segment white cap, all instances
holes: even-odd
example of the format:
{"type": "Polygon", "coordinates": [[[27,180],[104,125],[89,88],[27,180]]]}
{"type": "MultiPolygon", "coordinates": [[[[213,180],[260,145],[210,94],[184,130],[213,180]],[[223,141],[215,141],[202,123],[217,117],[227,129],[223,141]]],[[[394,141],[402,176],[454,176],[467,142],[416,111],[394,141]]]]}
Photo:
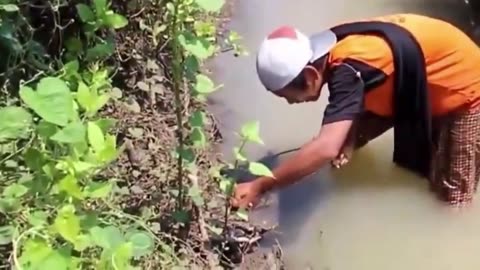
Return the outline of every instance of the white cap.
{"type": "Polygon", "coordinates": [[[309,37],[308,37],[296,29],[288,26],[282,26],[275,30],[266,37],[260,46],[257,56],[256,66],[259,78],[263,85],[270,91],[275,91],[281,89],[297,77],[307,64],[316,60],[327,54],[333,48],[337,41],[336,35],[332,31],[327,30],[309,37]]]}

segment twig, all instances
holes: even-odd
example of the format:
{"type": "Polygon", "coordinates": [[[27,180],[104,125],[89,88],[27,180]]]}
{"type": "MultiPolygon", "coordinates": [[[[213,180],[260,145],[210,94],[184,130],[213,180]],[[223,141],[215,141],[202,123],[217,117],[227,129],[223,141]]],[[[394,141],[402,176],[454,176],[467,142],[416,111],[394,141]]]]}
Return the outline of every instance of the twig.
{"type": "Polygon", "coordinates": [[[136,154],[135,151],[134,147],[131,141],[127,139],[125,142],[125,149],[127,153],[128,158],[131,164],[134,166],[138,165],[140,162],[140,160],[136,154]]]}
{"type": "Polygon", "coordinates": [[[11,158],[15,156],[20,153],[33,143],[35,136],[31,136],[31,137],[27,143],[19,149],[7,156],[1,160],[0,161],[0,165],[2,164],[11,158]]]}
{"type": "MultiPolygon", "coordinates": [[[[199,227],[199,229],[201,237],[201,241],[205,249],[209,250],[211,249],[210,244],[210,238],[207,231],[207,227],[204,216],[203,210],[202,208],[195,205],[194,206],[194,207],[197,213],[198,218],[197,219],[199,227]]],[[[213,258],[212,254],[207,254],[207,258],[210,269],[214,269],[218,264],[214,257],[213,258]]],[[[198,179],[197,177],[193,175],[189,175],[189,179],[191,180],[193,186],[198,186],[198,179]]]]}
{"type": "MultiPolygon", "coordinates": [[[[197,206],[198,205],[194,205],[195,208],[198,216],[199,230],[200,230],[201,238],[202,242],[209,242],[209,238],[208,233],[206,228],[207,226],[205,222],[203,210],[202,208],[197,206]]],[[[193,186],[199,186],[197,177],[193,175],[189,175],[189,179],[191,180],[193,186]]]]}
{"type": "Polygon", "coordinates": [[[279,239],[275,239],[277,250],[278,248],[278,252],[281,254],[279,254],[280,258],[282,258],[284,253],[282,248],[278,240],[279,239]]]}
{"type": "Polygon", "coordinates": [[[129,19],[132,19],[138,16],[142,13],[144,12],[145,8],[146,7],[142,7],[138,12],[130,16],[129,19]]]}

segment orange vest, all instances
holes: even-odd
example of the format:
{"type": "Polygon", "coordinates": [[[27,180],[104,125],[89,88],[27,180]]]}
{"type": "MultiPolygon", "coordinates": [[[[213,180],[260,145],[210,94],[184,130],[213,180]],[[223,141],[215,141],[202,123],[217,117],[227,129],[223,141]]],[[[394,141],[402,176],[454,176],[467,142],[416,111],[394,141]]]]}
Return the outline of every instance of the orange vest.
{"type": "MultiPolygon", "coordinates": [[[[398,14],[371,19],[371,21],[380,21],[393,23],[402,27],[411,33],[420,45],[425,56],[427,72],[427,77],[431,108],[433,116],[441,115],[464,108],[469,108],[480,104],[480,50],[474,42],[463,32],[449,23],[437,19],[411,14],[398,14]]],[[[381,116],[391,116],[393,105],[393,82],[394,64],[391,50],[387,43],[380,37],[367,35],[351,35],[338,42],[335,47],[331,50],[328,62],[332,66],[340,63],[347,58],[359,61],[382,71],[387,77],[385,82],[365,94],[365,109],[381,116]]]]}

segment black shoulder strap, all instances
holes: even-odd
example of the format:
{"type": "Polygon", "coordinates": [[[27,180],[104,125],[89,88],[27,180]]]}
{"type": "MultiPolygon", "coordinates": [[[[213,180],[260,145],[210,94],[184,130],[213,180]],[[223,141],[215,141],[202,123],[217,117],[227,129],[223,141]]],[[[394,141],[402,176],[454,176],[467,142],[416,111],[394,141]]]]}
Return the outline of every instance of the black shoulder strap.
{"type": "Polygon", "coordinates": [[[411,33],[402,27],[392,23],[371,21],[372,22],[361,22],[349,23],[336,26],[330,29],[336,34],[338,41],[350,35],[374,35],[383,38],[387,43],[392,51],[395,71],[394,76],[394,135],[395,141],[393,161],[402,166],[420,173],[424,176],[428,176],[429,172],[432,149],[431,134],[431,118],[430,105],[427,86],[427,79],[425,59],[422,49],[411,33]]]}

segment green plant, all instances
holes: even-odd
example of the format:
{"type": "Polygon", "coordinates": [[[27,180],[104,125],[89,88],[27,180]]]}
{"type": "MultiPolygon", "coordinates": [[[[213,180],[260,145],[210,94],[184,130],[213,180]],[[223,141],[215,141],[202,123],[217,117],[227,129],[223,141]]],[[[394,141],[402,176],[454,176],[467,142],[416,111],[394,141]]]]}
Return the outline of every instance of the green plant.
{"type": "Polygon", "coordinates": [[[95,179],[101,170],[118,156],[115,136],[108,133],[113,122],[97,117],[96,113],[108,101],[109,80],[104,69],[94,68],[83,73],[81,77],[90,80],[78,80],[77,91],[71,91],[68,83],[57,77],[44,77],[37,83],[35,89],[24,85],[19,92],[26,108],[10,106],[1,110],[0,137],[6,140],[26,138],[29,142],[19,152],[20,156],[2,161],[2,166],[15,167],[20,177],[5,188],[0,199],[0,209],[12,223],[2,228],[3,239],[13,238],[14,264],[17,269],[45,269],[51,265],[56,265],[56,269],[75,269],[81,266],[94,266],[98,269],[127,269],[133,256],[142,256],[151,252],[154,246],[153,236],[135,223],[129,223],[115,218],[123,213],[114,207],[115,201],[116,184],[114,179],[95,179]]]}
{"type": "MultiPolygon", "coordinates": [[[[273,173],[271,172],[269,168],[262,164],[257,162],[249,161],[244,152],[244,148],[248,142],[251,142],[259,144],[264,144],[259,134],[259,122],[255,121],[251,121],[244,124],[241,129],[240,136],[241,140],[239,146],[233,148],[234,158],[235,156],[233,163],[227,163],[227,167],[233,171],[238,170],[240,166],[246,166],[251,174],[258,176],[263,176],[274,177],[273,173]]],[[[226,197],[225,206],[225,213],[223,226],[223,230],[226,231],[228,226],[228,221],[230,206],[230,199],[233,194],[235,186],[235,181],[232,177],[224,176],[216,172],[213,173],[220,179],[220,188],[226,197]]],[[[242,219],[248,220],[248,216],[245,209],[239,209],[236,213],[242,219]]]]}
{"type": "Polygon", "coordinates": [[[83,55],[88,61],[103,59],[112,55],[114,51],[114,38],[110,33],[104,40],[96,33],[100,30],[114,30],[123,28],[128,24],[128,20],[123,16],[110,9],[110,2],[106,0],[93,0],[91,6],[83,3],[76,4],[76,7],[79,17],[84,24],[84,34],[86,38],[88,49],[82,55],[83,49],[82,48],[83,44],[79,38],[72,38],[67,41],[67,47],[70,53],[69,57],[79,56],[83,55]]]}
{"type": "MultiPolygon", "coordinates": [[[[115,122],[109,119],[99,117],[98,112],[108,103],[112,86],[109,69],[101,62],[93,62],[109,55],[100,49],[104,44],[100,36],[106,30],[118,29],[126,25],[126,19],[110,10],[107,1],[95,0],[93,11],[83,3],[76,6],[80,16],[86,24],[85,33],[87,40],[83,43],[78,37],[72,37],[66,45],[69,54],[65,57],[72,60],[63,65],[62,70],[49,72],[53,75],[43,76],[39,73],[20,87],[18,101],[13,99],[0,109],[0,172],[2,191],[0,197],[0,212],[6,222],[0,228],[0,244],[12,244],[12,266],[17,269],[75,269],[84,268],[107,269],[133,269],[132,260],[150,255],[155,248],[160,247],[167,252],[168,248],[150,229],[145,223],[138,218],[124,213],[117,204],[122,192],[115,179],[102,178],[102,170],[117,158],[120,150],[117,146],[117,139],[110,131],[115,122]]],[[[5,12],[15,12],[20,10],[13,0],[1,6],[5,12]]],[[[1,13],[3,22],[9,20],[1,13]]]]}
{"type": "MultiPolygon", "coordinates": [[[[188,127],[184,126],[182,117],[183,105],[181,101],[181,96],[184,92],[183,85],[188,78],[194,78],[189,91],[199,102],[203,101],[212,93],[220,88],[205,73],[201,73],[200,68],[201,64],[216,53],[220,49],[216,45],[216,26],[211,20],[192,20],[193,15],[200,13],[218,13],[224,4],[224,0],[175,0],[167,6],[171,17],[170,34],[172,38],[173,64],[172,74],[173,78],[173,88],[175,92],[175,103],[177,115],[177,166],[178,196],[177,202],[179,211],[183,211],[185,201],[184,194],[188,194],[190,198],[197,207],[203,207],[204,202],[196,185],[191,186],[188,191],[184,182],[184,167],[195,168],[194,150],[206,148],[207,142],[204,127],[206,121],[204,112],[199,111],[192,112],[188,120],[188,127]],[[185,135],[185,131],[190,132],[185,135]]],[[[243,149],[247,142],[262,143],[258,133],[259,129],[258,122],[249,122],[242,127],[241,136],[242,140],[239,147],[235,149],[236,159],[233,164],[226,164],[232,169],[236,169],[241,165],[248,162],[250,172],[257,175],[272,175],[269,169],[262,164],[248,161],[243,154],[243,149]]],[[[226,197],[225,210],[224,231],[227,227],[229,212],[229,201],[234,188],[234,179],[223,177],[218,170],[212,172],[212,176],[220,176],[219,186],[226,197]]],[[[229,37],[229,42],[234,45],[240,38],[234,31],[229,37]]],[[[245,210],[236,212],[245,219],[245,210]]],[[[239,50],[241,46],[234,47],[239,50]]]]}

